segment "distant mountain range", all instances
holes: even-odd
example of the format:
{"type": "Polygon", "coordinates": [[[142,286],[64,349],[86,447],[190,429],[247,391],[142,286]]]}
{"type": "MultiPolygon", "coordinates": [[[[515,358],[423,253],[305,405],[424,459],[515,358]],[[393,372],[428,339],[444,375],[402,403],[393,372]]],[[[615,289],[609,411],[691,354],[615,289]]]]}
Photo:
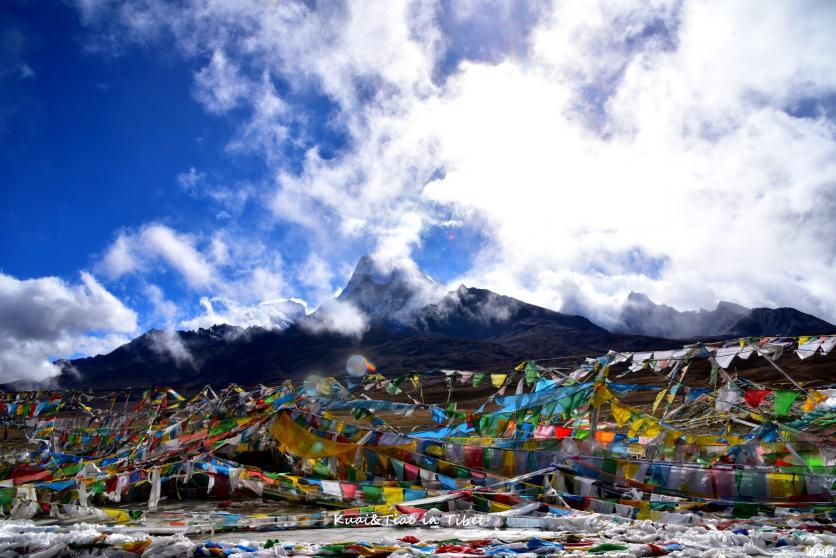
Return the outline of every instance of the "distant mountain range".
{"type": "Polygon", "coordinates": [[[362,354],[382,370],[392,372],[452,368],[502,371],[526,358],[540,359],[576,355],[597,355],[609,350],[640,350],[681,347],[683,338],[770,334],[825,333],[836,332],[835,326],[793,309],[749,309],[722,302],[715,311],[681,312],[664,305],[656,305],[645,296],[632,292],[624,306],[617,332],[610,332],[581,316],[564,314],[483,289],[460,286],[449,293],[411,263],[382,268],[366,255],[360,260],[343,292],[311,314],[300,317],[283,329],[243,328],[223,324],[195,331],[150,331],[106,355],[57,362],[62,369],[61,385],[105,388],[155,385],[212,384],[272,382],[315,374],[342,374],[347,359],[353,354],[362,354]]]}
{"type": "Polygon", "coordinates": [[[631,292],[623,305],[615,331],[625,333],[681,339],[728,337],[822,334],[836,333],[836,326],[816,317],[788,307],[774,309],[766,308],[747,308],[730,302],[720,301],[715,310],[680,311],[667,305],[654,303],[649,297],[641,293],[631,292]]]}

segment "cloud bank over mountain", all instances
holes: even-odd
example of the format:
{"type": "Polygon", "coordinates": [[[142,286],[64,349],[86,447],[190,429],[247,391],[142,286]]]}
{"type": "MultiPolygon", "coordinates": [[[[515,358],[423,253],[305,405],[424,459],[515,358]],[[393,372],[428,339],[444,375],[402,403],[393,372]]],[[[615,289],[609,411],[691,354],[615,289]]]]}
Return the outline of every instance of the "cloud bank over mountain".
{"type": "Polygon", "coordinates": [[[195,1],[178,8],[147,2],[81,9],[91,28],[91,42],[117,29],[127,30],[126,39],[158,45],[173,41],[184,57],[195,60],[194,97],[215,115],[246,114],[227,149],[251,149],[273,164],[276,178],[265,190],[274,216],[309,230],[312,251],[343,264],[331,245],[369,242],[388,255],[409,255],[422,248],[422,236],[457,213],[463,226],[480,230],[487,239],[464,278],[481,280],[486,286],[557,308],[569,303],[604,323],[613,323],[630,288],[686,309],[714,305],[721,296],[749,306],[791,304],[833,320],[836,246],[832,243],[836,156],[832,110],[836,71],[833,5],[802,2],[762,9],[760,3],[603,2],[543,4],[521,15],[505,3],[490,22],[479,9],[462,6],[451,9],[425,2],[378,5],[348,3],[312,10],[303,4],[240,3],[233,7],[195,1]],[[322,94],[334,105],[330,125],[348,138],[343,148],[326,158],[315,141],[308,144],[299,170],[288,170],[286,144],[303,138],[305,131],[291,132],[305,105],[299,97],[322,94]],[[526,39],[516,44],[491,44],[487,36],[512,22],[526,39]],[[478,56],[461,45],[483,40],[488,53],[478,56]]]}

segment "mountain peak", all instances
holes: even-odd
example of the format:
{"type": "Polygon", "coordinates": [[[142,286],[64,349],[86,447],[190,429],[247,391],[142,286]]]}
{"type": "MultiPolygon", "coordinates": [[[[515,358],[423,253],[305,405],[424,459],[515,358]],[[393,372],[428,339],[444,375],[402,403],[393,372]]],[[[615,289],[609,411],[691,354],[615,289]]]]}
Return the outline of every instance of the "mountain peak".
{"type": "Polygon", "coordinates": [[[719,301],[717,305],[716,310],[721,311],[730,312],[739,312],[744,313],[749,311],[749,309],[745,307],[735,303],[728,301],[719,301]]]}
{"type": "Polygon", "coordinates": [[[411,259],[382,260],[365,254],[359,260],[348,283],[338,297],[340,301],[352,303],[371,318],[402,321],[413,311],[440,297],[440,286],[428,276],[422,272],[411,259]]]}
{"type": "Polygon", "coordinates": [[[836,330],[836,326],[792,308],[759,308],[751,309],[729,301],[720,301],[714,310],[695,310],[681,311],[667,305],[655,303],[642,293],[630,292],[623,305],[616,330],[623,333],[645,335],[677,339],[690,339],[707,337],[773,335],[795,335],[807,333],[829,333],[836,330]]]}
{"type": "Polygon", "coordinates": [[[626,303],[656,304],[645,294],[640,292],[633,291],[630,291],[630,292],[627,298],[626,303]]]}

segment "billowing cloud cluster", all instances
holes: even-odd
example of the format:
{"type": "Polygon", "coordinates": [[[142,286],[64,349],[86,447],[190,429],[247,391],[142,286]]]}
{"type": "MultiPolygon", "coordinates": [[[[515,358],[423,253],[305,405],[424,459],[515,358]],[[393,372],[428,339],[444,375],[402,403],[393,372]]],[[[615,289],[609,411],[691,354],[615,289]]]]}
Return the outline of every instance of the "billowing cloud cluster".
{"type": "MultiPolygon", "coordinates": [[[[311,249],[340,264],[332,243],[371,242],[384,257],[410,255],[430,228],[448,225],[453,211],[462,226],[481,231],[487,240],[463,279],[554,308],[574,310],[609,325],[631,288],[681,308],[712,306],[720,297],[748,305],[791,305],[831,320],[836,319],[836,249],[833,217],[836,201],[836,145],[832,103],[836,89],[836,7],[828,3],[800,2],[763,7],[759,2],[596,2],[544,4],[521,14],[511,9],[497,10],[495,21],[486,22],[478,10],[444,8],[431,2],[330,4],[313,12],[305,3],[214,3],[194,0],[177,9],[146,2],[84,13],[94,30],[113,20],[147,41],[174,39],[185,56],[201,63],[194,76],[195,97],[216,115],[243,109],[248,116],[228,148],[255,150],[276,166],[271,209],[276,217],[310,230],[311,249]],[[325,156],[316,140],[291,131],[300,118],[300,96],[321,94],[337,107],[328,125],[348,139],[336,155],[325,156]],[[308,145],[300,172],[282,164],[288,142],[308,145]],[[490,43],[505,28],[521,29],[524,40],[490,43]],[[273,80],[285,82],[288,92],[279,94],[273,80]]],[[[195,261],[191,281],[209,278],[195,261]]]]}
{"type": "Polygon", "coordinates": [[[179,324],[187,329],[208,328],[217,324],[229,324],[243,326],[256,326],[264,328],[284,328],[302,316],[306,315],[306,306],[303,300],[276,299],[263,301],[252,306],[242,306],[232,301],[218,297],[201,297],[200,304],[203,309],[203,313],[179,324]]]}
{"type": "Polygon", "coordinates": [[[60,370],[50,362],[54,358],[78,353],[93,354],[105,353],[126,342],[137,329],[137,315],[109,292],[90,274],[82,271],[80,284],[70,284],[56,277],[22,280],[0,273],[0,381],[39,381],[56,375],[60,370]]]}

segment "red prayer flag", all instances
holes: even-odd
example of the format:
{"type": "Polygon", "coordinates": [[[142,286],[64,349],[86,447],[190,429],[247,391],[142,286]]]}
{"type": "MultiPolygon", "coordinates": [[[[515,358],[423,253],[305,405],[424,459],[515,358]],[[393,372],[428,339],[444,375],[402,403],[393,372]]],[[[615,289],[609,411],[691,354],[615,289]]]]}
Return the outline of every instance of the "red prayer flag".
{"type": "Polygon", "coordinates": [[[419,468],[413,464],[405,463],[404,466],[404,476],[406,480],[410,481],[414,481],[418,479],[419,475],[419,468]]]}
{"type": "Polygon", "coordinates": [[[757,408],[766,396],[773,392],[770,390],[750,390],[745,391],[744,400],[753,408],[757,408]]]}
{"type": "Polygon", "coordinates": [[[357,485],[353,484],[345,483],[341,483],[341,489],[343,497],[347,499],[351,499],[355,496],[357,485]]]}
{"type": "Polygon", "coordinates": [[[565,438],[571,436],[572,432],[572,429],[565,427],[556,427],[554,431],[554,438],[565,438]]]}

